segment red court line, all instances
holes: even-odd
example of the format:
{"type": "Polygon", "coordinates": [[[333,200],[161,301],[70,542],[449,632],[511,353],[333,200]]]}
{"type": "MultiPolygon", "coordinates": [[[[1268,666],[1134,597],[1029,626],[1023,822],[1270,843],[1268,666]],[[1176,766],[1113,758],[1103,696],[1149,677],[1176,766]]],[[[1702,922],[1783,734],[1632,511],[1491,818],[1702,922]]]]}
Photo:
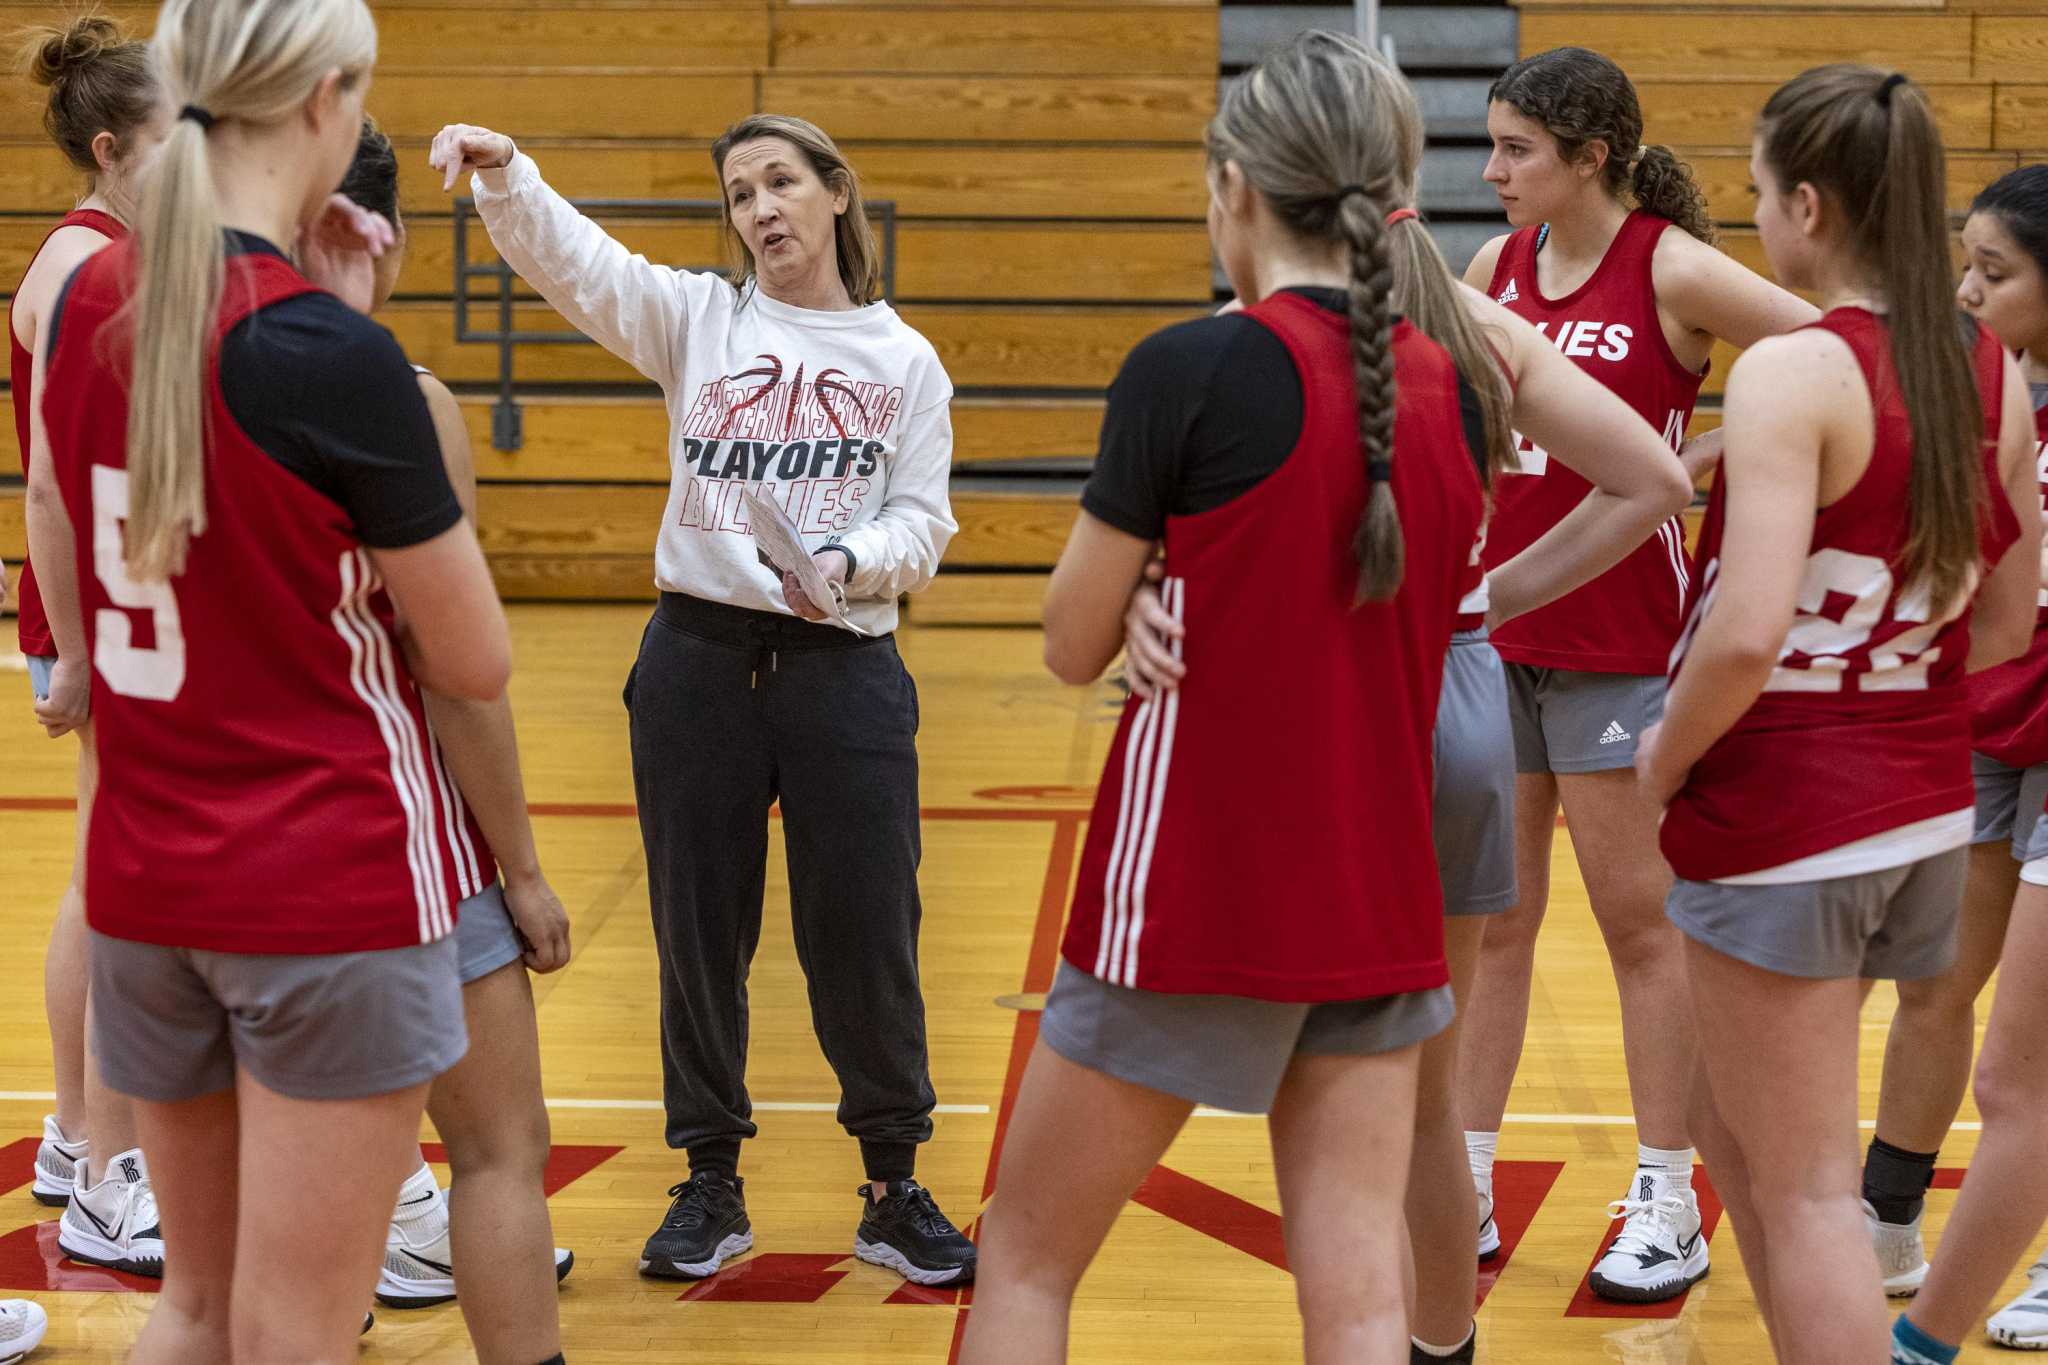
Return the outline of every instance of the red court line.
{"type": "Polygon", "coordinates": [[[1479,1265],[1476,1285],[1475,1310],[1482,1305],[1514,1257],[1515,1251],[1565,1165],[1562,1161],[1500,1160],[1494,1168],[1494,1215],[1502,1246],[1496,1257],[1479,1265]]]}
{"type": "MultiPolygon", "coordinates": [[[[1024,977],[1025,991],[1048,990],[1057,966],[1060,931],[1063,923],[1067,894],[1085,811],[1055,812],[1057,820],[1024,977]]],[[[1038,1037],[1038,1012],[1019,1011],[1014,1025],[1012,1045],[985,1174],[982,1198],[986,1203],[994,1187],[1005,1135],[1028,1059],[1038,1037]]],[[[971,1286],[962,1296],[948,1357],[948,1365],[957,1365],[972,1299],[971,1286]]]]}

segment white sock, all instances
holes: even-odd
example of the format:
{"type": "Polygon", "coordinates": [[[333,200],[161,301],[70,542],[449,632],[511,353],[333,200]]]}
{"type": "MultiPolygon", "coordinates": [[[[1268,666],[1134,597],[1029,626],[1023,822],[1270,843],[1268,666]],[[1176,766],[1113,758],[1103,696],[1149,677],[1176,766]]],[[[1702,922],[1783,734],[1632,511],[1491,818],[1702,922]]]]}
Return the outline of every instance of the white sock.
{"type": "Polygon", "coordinates": [[[1690,1191],[1693,1167],[1696,1154],[1694,1148],[1674,1149],[1660,1149],[1638,1143],[1638,1170],[1651,1172],[1661,1177],[1667,1186],[1674,1191],[1690,1191]]]}
{"type": "Polygon", "coordinates": [[[1498,1131],[1485,1132],[1466,1130],[1464,1135],[1469,1167],[1476,1187],[1491,1191],[1499,1135],[1498,1131]]]}
{"type": "Polygon", "coordinates": [[[1467,1335],[1454,1345],[1440,1346],[1430,1344],[1417,1337],[1411,1336],[1412,1347],[1425,1356],[1438,1359],[1448,1359],[1458,1354],[1472,1341],[1476,1331],[1476,1321],[1468,1330],[1467,1335]]]}
{"type": "Polygon", "coordinates": [[[394,1222],[409,1222],[434,1211],[437,1203],[438,1184],[430,1166],[423,1161],[414,1173],[403,1183],[393,1218],[394,1222]]]}

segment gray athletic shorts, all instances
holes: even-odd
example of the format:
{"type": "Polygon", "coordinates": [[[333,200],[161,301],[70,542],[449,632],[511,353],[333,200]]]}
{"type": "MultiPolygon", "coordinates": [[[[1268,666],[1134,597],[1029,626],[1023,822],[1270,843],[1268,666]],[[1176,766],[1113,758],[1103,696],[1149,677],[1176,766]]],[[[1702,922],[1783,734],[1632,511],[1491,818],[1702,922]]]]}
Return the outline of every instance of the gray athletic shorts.
{"type": "Polygon", "coordinates": [[[1516,772],[1573,774],[1629,768],[1633,766],[1638,738],[1644,729],[1662,719],[1666,681],[1662,676],[1598,673],[1553,669],[1507,662],[1505,666],[1516,772]]]}
{"type": "Polygon", "coordinates": [[[1679,880],[1667,899],[1667,915],[1686,935],[1715,950],[1768,971],[1805,978],[1916,979],[1940,974],[1953,964],[1968,850],[1958,848],[1900,867],[1824,880],[1774,885],[1737,885],[1679,880]]]}
{"type": "Polygon", "coordinates": [[[1504,666],[1482,630],[1455,634],[1448,650],[1434,738],[1433,836],[1447,915],[1486,915],[1505,911],[1517,898],[1514,863],[1514,744],[1510,728],[1504,666]]]}
{"type": "Polygon", "coordinates": [[[1111,985],[1062,961],[1040,1021],[1040,1037],[1065,1059],[1125,1081],[1200,1104],[1246,1113],[1267,1113],[1294,1055],[1377,1055],[1416,1045],[1442,1031],[1452,1020],[1455,1004],[1449,987],[1366,1000],[1320,1004],[1279,1003],[1232,996],[1166,994],[1111,985]]]}
{"type": "Polygon", "coordinates": [[[94,1052],[108,1085],[120,1093],[155,1102],[179,1102],[233,1088],[238,1063],[268,1088],[293,1099],[350,1099],[396,1091],[431,1080],[461,1059],[467,1047],[455,935],[418,947],[327,955],[246,955],[167,947],[93,933],[90,952],[94,1052]]]}
{"type": "Polygon", "coordinates": [[[1972,753],[1972,767],[1975,786],[1975,825],[1971,844],[1985,844],[2009,840],[2014,859],[2024,862],[2030,857],[2029,849],[2048,801],[2048,763],[2019,770],[1982,754],[1972,753]]]}
{"type": "Polygon", "coordinates": [[[50,693],[52,678],[52,671],[57,658],[53,656],[27,656],[26,660],[33,696],[36,701],[46,700],[50,693]]]}
{"type": "Polygon", "coordinates": [[[456,937],[459,981],[464,987],[523,957],[524,946],[510,916],[501,884],[495,883],[459,904],[456,937]]]}

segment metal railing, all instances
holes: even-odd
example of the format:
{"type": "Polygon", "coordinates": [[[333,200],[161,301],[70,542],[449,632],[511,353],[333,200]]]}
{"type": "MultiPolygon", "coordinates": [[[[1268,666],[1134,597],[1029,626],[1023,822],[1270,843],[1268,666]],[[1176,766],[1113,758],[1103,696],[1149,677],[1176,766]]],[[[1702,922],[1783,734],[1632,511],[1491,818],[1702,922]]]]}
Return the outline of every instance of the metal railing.
{"type": "MultiPolygon", "coordinates": [[[[523,331],[517,326],[515,312],[517,274],[501,256],[485,264],[473,264],[470,257],[471,221],[477,216],[472,197],[454,200],[453,232],[455,341],[495,345],[498,355],[496,400],[492,409],[492,444],[499,451],[511,453],[523,445],[523,417],[515,386],[515,353],[521,344],[597,344],[580,331],[523,331]],[[495,310],[496,328],[471,326],[472,307],[495,310]],[[471,289],[475,280],[495,280],[495,290],[485,293],[471,289]]],[[[723,205],[717,200],[583,199],[570,201],[573,207],[594,217],[719,221],[723,205]]],[[[880,238],[882,254],[882,291],[884,300],[894,301],[897,247],[897,218],[895,201],[868,201],[868,215],[880,238]]],[[[684,266],[714,273],[724,274],[719,266],[684,266]]]]}

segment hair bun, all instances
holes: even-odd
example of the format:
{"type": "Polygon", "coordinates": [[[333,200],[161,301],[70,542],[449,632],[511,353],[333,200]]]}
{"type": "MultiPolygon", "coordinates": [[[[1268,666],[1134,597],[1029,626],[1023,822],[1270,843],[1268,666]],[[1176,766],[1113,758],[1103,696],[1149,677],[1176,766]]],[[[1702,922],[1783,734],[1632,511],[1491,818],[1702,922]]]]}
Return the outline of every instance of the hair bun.
{"type": "Polygon", "coordinates": [[[85,15],[76,19],[65,29],[41,29],[32,36],[27,53],[29,74],[40,85],[51,86],[98,59],[107,51],[124,45],[127,40],[122,28],[113,20],[103,15],[85,15]]]}

